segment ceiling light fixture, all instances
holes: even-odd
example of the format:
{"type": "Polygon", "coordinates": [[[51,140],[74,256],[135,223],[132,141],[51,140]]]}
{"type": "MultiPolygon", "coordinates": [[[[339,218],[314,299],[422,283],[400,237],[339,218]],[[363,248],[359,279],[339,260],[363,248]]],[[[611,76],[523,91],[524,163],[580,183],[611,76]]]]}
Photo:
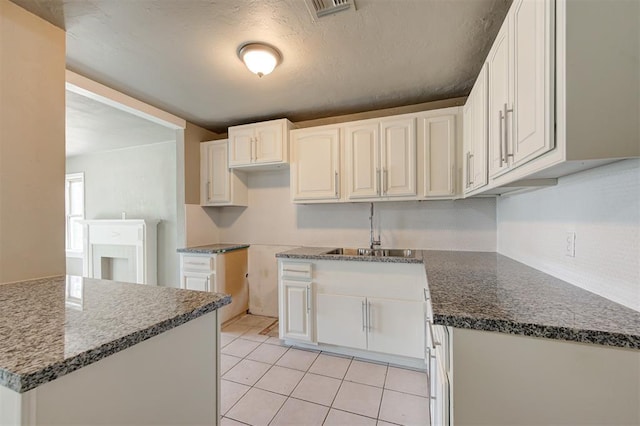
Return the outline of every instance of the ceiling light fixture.
{"type": "Polygon", "coordinates": [[[238,56],[245,64],[250,71],[256,74],[260,77],[270,74],[281,61],[281,55],[274,47],[261,43],[249,43],[241,46],[238,50],[238,56]]]}

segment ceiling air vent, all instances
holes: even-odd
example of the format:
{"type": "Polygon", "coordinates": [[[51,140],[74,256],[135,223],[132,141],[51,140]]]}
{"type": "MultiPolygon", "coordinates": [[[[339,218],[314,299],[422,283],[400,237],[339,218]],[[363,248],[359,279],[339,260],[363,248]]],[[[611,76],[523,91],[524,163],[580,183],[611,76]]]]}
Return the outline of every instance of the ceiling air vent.
{"type": "Polygon", "coordinates": [[[355,0],[305,0],[310,13],[314,21],[320,18],[339,12],[351,9],[354,11],[356,10],[355,0]]]}

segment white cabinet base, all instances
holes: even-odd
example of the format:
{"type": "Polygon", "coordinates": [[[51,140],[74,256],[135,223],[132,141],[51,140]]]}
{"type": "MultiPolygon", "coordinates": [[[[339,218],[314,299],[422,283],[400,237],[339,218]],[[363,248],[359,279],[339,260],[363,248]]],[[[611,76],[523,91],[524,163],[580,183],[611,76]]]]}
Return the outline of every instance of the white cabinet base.
{"type": "Polygon", "coordinates": [[[426,365],[424,359],[419,359],[381,353],[379,353],[367,350],[363,350],[328,344],[321,344],[306,343],[296,340],[290,340],[285,338],[283,340],[285,344],[300,348],[331,353],[385,363],[426,371],[426,365]]]}

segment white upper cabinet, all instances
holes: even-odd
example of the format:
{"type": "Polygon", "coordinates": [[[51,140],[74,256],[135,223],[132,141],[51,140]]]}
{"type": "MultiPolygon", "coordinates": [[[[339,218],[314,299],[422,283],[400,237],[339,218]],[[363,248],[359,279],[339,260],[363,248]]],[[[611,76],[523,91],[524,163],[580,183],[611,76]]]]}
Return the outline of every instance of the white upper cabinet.
{"type": "Polygon", "coordinates": [[[515,0],[498,34],[487,59],[489,80],[489,106],[488,111],[489,133],[489,176],[495,177],[547,152],[553,148],[552,118],[552,77],[551,59],[553,51],[551,41],[552,1],[515,0]]]}
{"type": "Polygon", "coordinates": [[[288,165],[289,131],[292,127],[292,123],[285,119],[281,119],[265,122],[229,127],[228,131],[229,139],[229,167],[234,168],[244,168],[258,170],[282,167],[288,165]]]}
{"type": "Polygon", "coordinates": [[[438,199],[452,198],[457,195],[457,164],[456,160],[460,136],[458,128],[461,120],[460,108],[450,108],[436,113],[432,112],[418,118],[419,143],[422,142],[424,153],[424,197],[438,199]]]}
{"type": "Polygon", "coordinates": [[[551,2],[547,1],[516,0],[512,8],[511,25],[511,63],[513,67],[511,85],[512,98],[508,112],[508,122],[512,129],[508,155],[512,157],[513,163],[517,166],[552,149],[554,141],[552,134],[552,79],[551,66],[553,49],[551,42],[551,2]]]}
{"type": "Polygon", "coordinates": [[[413,197],[417,196],[416,153],[416,120],[413,116],[349,123],[344,127],[345,141],[345,169],[347,180],[347,190],[346,196],[348,200],[376,200],[400,197],[413,197]]]}
{"type": "Polygon", "coordinates": [[[464,142],[463,159],[464,164],[463,171],[463,187],[465,193],[487,185],[487,71],[488,65],[485,63],[478,77],[463,109],[464,132],[463,137],[464,142]]]}
{"type": "Polygon", "coordinates": [[[381,148],[381,170],[382,180],[381,193],[383,197],[412,197],[417,195],[416,152],[416,117],[402,117],[382,120],[380,124],[381,148]]]}
{"type": "Polygon", "coordinates": [[[200,143],[201,166],[200,170],[201,180],[200,184],[201,192],[201,205],[206,206],[222,206],[226,205],[247,206],[247,194],[246,177],[243,173],[230,170],[228,166],[228,139],[200,143]]]}
{"type": "Polygon", "coordinates": [[[506,119],[507,109],[510,102],[509,88],[510,84],[509,77],[510,70],[509,65],[510,54],[509,43],[509,18],[507,17],[496,38],[487,60],[488,66],[489,90],[488,104],[489,134],[489,175],[494,176],[508,168],[507,154],[507,134],[506,119]]]}
{"type": "Polygon", "coordinates": [[[351,200],[375,198],[381,196],[381,177],[380,154],[379,122],[367,122],[348,124],[345,128],[346,161],[347,179],[347,198],[351,200]]]}
{"type": "Polygon", "coordinates": [[[291,134],[291,168],[290,175],[292,202],[325,202],[338,201],[340,197],[340,126],[325,126],[313,128],[293,130],[291,134]]]}

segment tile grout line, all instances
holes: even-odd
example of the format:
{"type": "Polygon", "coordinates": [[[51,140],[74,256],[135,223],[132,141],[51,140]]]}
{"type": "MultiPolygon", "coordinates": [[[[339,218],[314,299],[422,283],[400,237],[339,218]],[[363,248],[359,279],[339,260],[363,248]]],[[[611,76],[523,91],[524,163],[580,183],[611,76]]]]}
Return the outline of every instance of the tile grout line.
{"type": "MultiPolygon", "coordinates": [[[[310,363],[308,368],[304,371],[302,376],[296,384],[289,395],[288,394],[284,402],[281,406],[277,411],[269,422],[269,425],[273,422],[288,400],[293,398],[291,396],[304,377],[306,375],[313,364],[317,359],[319,355],[319,353],[317,353],[316,358],[310,363]]],[[[279,366],[283,368],[289,368],[287,367],[279,366]]],[[[284,353],[289,352],[289,348],[288,350],[284,353]]],[[[275,363],[272,365],[275,366],[275,363]]],[[[295,370],[298,371],[302,371],[300,370],[295,370]]],[[[292,399],[296,399],[298,398],[294,398],[292,399]]]]}

